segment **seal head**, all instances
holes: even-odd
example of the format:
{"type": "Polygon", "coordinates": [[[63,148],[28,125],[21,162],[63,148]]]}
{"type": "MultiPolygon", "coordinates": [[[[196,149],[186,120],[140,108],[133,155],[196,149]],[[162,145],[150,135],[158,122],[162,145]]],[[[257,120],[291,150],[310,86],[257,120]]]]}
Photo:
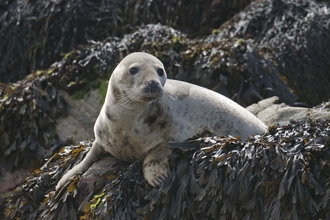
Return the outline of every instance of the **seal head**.
{"type": "Polygon", "coordinates": [[[124,58],[114,71],[110,79],[110,83],[109,88],[113,91],[107,91],[112,93],[114,99],[117,105],[125,107],[126,106],[130,108],[132,105],[136,105],[140,106],[145,104],[145,103],[161,97],[163,94],[163,87],[166,81],[167,77],[163,64],[156,58],[148,54],[144,53],[132,53],[124,58]]]}

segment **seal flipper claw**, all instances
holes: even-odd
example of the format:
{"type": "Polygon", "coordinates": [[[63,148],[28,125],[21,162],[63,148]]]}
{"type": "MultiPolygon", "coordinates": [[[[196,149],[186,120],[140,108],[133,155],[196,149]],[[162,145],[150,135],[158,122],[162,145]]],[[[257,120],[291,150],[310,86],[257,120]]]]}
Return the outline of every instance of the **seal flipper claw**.
{"type": "Polygon", "coordinates": [[[150,163],[144,164],[143,169],[144,177],[148,184],[154,187],[159,187],[165,180],[169,173],[169,168],[167,160],[166,162],[150,161],[150,163]]]}
{"type": "MultiPolygon", "coordinates": [[[[155,187],[159,187],[160,186],[162,182],[161,182],[158,180],[154,181],[152,181],[152,186],[155,187]]],[[[151,185],[151,184],[150,183],[150,185],[151,185]]]]}
{"type": "Polygon", "coordinates": [[[167,177],[167,175],[166,177],[163,173],[163,175],[159,176],[159,180],[162,182],[164,182],[167,177]]]}
{"type": "Polygon", "coordinates": [[[146,156],[143,163],[143,172],[145,180],[152,186],[155,187],[159,187],[165,180],[169,175],[170,171],[168,160],[168,156],[171,152],[171,150],[167,148],[167,146],[163,144],[149,151],[146,156]]]}

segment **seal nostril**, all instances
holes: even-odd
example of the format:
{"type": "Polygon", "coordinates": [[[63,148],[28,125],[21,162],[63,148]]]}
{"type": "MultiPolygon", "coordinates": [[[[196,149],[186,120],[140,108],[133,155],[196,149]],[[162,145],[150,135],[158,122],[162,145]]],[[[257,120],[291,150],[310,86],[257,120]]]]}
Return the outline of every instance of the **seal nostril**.
{"type": "Polygon", "coordinates": [[[160,88],[159,83],[156,81],[152,80],[148,82],[149,87],[151,92],[155,92],[159,90],[160,88]]]}

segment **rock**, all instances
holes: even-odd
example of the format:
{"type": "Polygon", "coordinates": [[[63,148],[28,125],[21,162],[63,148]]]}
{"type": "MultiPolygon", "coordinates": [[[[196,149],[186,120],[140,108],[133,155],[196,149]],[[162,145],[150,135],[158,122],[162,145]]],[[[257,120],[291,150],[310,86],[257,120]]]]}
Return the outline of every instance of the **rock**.
{"type": "Polygon", "coordinates": [[[330,112],[324,110],[312,109],[314,108],[293,107],[289,106],[284,103],[277,104],[280,98],[274,96],[270,98],[262,100],[257,103],[247,107],[247,109],[255,115],[268,126],[277,124],[282,125],[288,125],[292,120],[297,121],[304,120],[302,121],[315,120],[330,120],[330,112]]]}
{"type": "Polygon", "coordinates": [[[2,176],[0,180],[0,204],[6,196],[7,198],[11,193],[10,191],[16,187],[17,186],[24,182],[25,178],[29,175],[30,171],[29,169],[22,169],[16,170],[12,172],[8,172],[2,168],[3,172],[2,176]]]}
{"type": "Polygon", "coordinates": [[[56,119],[56,131],[59,137],[63,141],[67,141],[68,139],[77,141],[81,141],[87,138],[94,139],[94,131],[93,129],[95,121],[98,115],[101,108],[101,100],[100,95],[98,89],[92,90],[85,95],[83,99],[76,100],[69,96],[67,92],[63,91],[59,92],[68,105],[68,111],[66,117],[61,117],[56,119]]]}

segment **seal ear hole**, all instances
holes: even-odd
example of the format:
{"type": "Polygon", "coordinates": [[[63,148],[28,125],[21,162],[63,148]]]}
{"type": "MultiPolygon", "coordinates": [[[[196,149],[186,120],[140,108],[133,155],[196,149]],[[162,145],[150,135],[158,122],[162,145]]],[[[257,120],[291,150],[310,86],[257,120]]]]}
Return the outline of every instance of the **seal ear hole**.
{"type": "Polygon", "coordinates": [[[164,74],[164,70],[160,68],[157,69],[157,74],[162,77],[164,74]]]}
{"type": "Polygon", "coordinates": [[[134,67],[132,67],[129,69],[129,73],[132,75],[136,75],[134,74],[138,73],[139,69],[138,71],[138,68],[134,67]]]}

